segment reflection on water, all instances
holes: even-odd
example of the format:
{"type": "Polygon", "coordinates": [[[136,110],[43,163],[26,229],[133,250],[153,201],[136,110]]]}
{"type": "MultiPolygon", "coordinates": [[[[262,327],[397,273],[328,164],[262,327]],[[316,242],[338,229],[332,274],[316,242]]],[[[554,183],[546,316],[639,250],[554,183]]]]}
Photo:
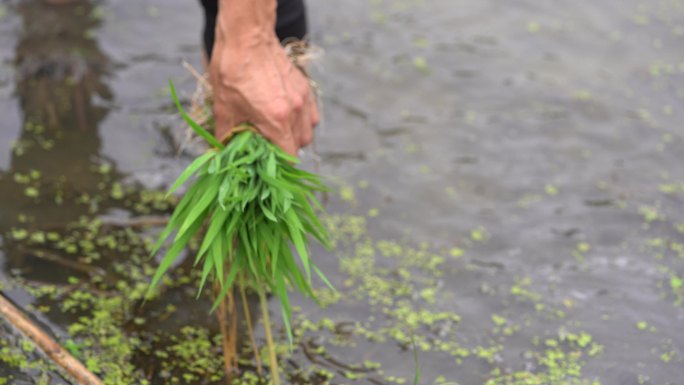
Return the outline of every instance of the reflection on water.
{"type": "MultiPolygon", "coordinates": [[[[16,69],[15,92],[22,114],[22,131],[12,151],[10,168],[0,176],[0,201],[12,203],[0,206],[0,232],[4,233],[20,223],[23,227],[40,226],[51,223],[66,223],[79,217],[90,209],[87,205],[74,203],[72,197],[95,191],[102,179],[97,164],[101,143],[97,128],[109,111],[101,105],[113,98],[107,82],[109,62],[93,35],[100,24],[94,3],[87,1],[52,2],[38,1],[26,1],[17,5],[16,12],[21,19],[14,60],[16,69]]],[[[7,268],[23,267],[23,254],[7,252],[7,268]]]]}
{"type": "MultiPolygon", "coordinates": [[[[80,322],[87,331],[79,333],[70,331],[68,338],[105,345],[128,332],[128,336],[108,347],[114,356],[98,350],[92,354],[102,361],[97,372],[108,383],[124,383],[121,373],[140,376],[144,365],[146,378],[158,377],[156,384],[162,384],[185,360],[174,363],[149,354],[148,349],[165,348],[173,342],[152,333],[180,335],[180,326],[194,325],[215,336],[218,331],[214,315],[209,315],[209,301],[197,301],[194,287],[175,287],[167,292],[162,301],[149,300],[143,309],[141,293],[145,292],[152,264],[148,257],[149,248],[139,229],[145,225],[128,227],[120,217],[137,214],[166,215],[170,202],[158,191],[138,190],[121,187],[121,176],[114,162],[101,154],[103,141],[98,129],[109,113],[114,96],[108,83],[111,73],[110,61],[95,37],[102,15],[97,2],[77,1],[25,1],[14,9],[21,20],[13,62],[16,67],[15,96],[21,111],[21,132],[12,151],[10,166],[6,172],[0,174],[0,238],[0,289],[22,307],[44,307],[37,315],[40,321],[46,322],[48,331],[62,332],[80,322]],[[98,322],[62,307],[73,295],[83,299],[84,306],[103,306],[99,314],[106,320],[98,322]],[[63,289],[57,298],[33,298],[30,287],[49,287],[63,289]],[[6,273],[26,284],[9,291],[2,279],[6,273]],[[106,224],[93,218],[106,213],[116,217],[106,224]],[[138,332],[149,339],[144,347],[132,336],[138,332]],[[126,293],[126,301],[117,302],[122,293],[126,293]],[[102,328],[109,323],[117,324],[112,329],[102,328]],[[145,318],[154,319],[150,324],[144,322],[145,318]],[[184,310],[175,314],[175,307],[184,310]]],[[[8,378],[11,383],[34,384],[48,376],[50,384],[67,384],[56,371],[11,364],[9,368],[4,366],[3,347],[23,344],[20,337],[0,322],[0,385],[8,378]]],[[[258,322],[255,302],[250,304],[253,322],[258,322]]],[[[40,359],[29,352],[27,356],[36,363],[40,359]]],[[[242,300],[236,300],[236,306],[242,310],[242,300]]],[[[127,155],[125,146],[116,153],[127,155]]],[[[238,339],[243,339],[241,325],[238,339]]],[[[221,373],[220,365],[214,372],[221,373]]]]}

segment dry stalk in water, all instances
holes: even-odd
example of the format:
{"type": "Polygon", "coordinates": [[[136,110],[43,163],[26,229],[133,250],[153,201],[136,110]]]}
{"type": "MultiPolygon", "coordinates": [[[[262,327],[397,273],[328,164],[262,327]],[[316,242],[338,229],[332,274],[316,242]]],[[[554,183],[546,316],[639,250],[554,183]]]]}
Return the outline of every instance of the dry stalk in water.
{"type": "Polygon", "coordinates": [[[1,292],[0,294],[0,315],[20,331],[44,352],[46,356],[67,373],[81,385],[104,385],[102,381],[95,375],[91,372],[79,361],[70,354],[63,348],[51,337],[43,331],[40,327],[36,325],[7,299],[1,292]]]}

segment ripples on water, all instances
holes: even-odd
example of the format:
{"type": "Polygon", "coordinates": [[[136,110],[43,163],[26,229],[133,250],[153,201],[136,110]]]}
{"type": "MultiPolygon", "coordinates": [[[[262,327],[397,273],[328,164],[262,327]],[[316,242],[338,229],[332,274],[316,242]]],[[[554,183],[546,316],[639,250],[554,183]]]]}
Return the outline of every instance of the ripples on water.
{"type": "MultiPolygon", "coordinates": [[[[585,355],[582,378],[607,384],[679,384],[684,362],[684,313],[682,309],[684,266],[684,160],[682,123],[684,90],[684,1],[607,0],[587,2],[464,0],[398,1],[310,1],[313,38],[327,53],[314,70],[324,92],[325,120],[317,137],[322,172],[341,184],[349,203],[333,197],[331,213],[367,215],[367,236],[374,240],[389,239],[411,248],[426,242],[430,251],[446,257],[440,266],[445,274],[434,281],[440,294],[432,308],[457,313],[462,319],[448,338],[433,330],[425,333],[431,338],[452,339],[473,353],[458,366],[448,353],[422,352],[424,382],[429,384],[439,375],[462,384],[484,384],[494,369],[534,371],[539,363],[528,352],[544,350],[544,341],[569,332],[587,332],[603,349],[599,355],[585,355]],[[512,326],[511,336],[499,329],[512,326]]],[[[189,94],[193,82],[179,64],[182,58],[199,65],[199,11],[193,2],[159,0],[138,4],[80,2],[61,8],[33,1],[0,6],[0,100],[0,231],[7,234],[23,213],[45,223],[68,222],[88,213],[90,207],[32,199],[13,176],[40,169],[44,186],[60,184],[66,192],[97,190],[102,164],[111,168],[111,177],[160,189],[188,160],[174,157],[161,128],[170,126],[166,78],[179,79],[189,94]]],[[[388,373],[411,378],[411,356],[390,342],[375,346],[361,343],[370,359],[383,362],[388,373]]],[[[53,264],[42,262],[31,266],[9,253],[0,255],[0,277],[56,278],[53,264]]],[[[336,321],[363,320],[371,314],[385,318],[378,306],[334,305],[322,314],[336,321]]],[[[340,283],[347,279],[331,255],[325,255],[324,269],[340,283]]],[[[358,361],[359,349],[335,348],[343,360],[358,361]]],[[[47,320],[61,334],[68,321],[47,320]]],[[[12,297],[25,305],[32,300],[18,290],[12,297]]],[[[392,270],[398,262],[379,257],[378,263],[392,270]]],[[[321,315],[306,306],[313,318],[321,315]]]]}

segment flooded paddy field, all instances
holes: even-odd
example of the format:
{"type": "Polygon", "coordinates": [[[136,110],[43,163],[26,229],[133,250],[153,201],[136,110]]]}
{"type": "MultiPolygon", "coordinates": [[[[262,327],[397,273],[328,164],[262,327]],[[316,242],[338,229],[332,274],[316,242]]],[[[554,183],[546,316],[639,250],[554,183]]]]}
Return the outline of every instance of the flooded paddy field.
{"type": "MultiPolygon", "coordinates": [[[[333,188],[324,218],[336,244],[333,251],[314,249],[314,258],[339,291],[331,293],[319,282],[323,309],[302,299],[295,317],[295,343],[290,350],[284,333],[278,333],[281,360],[288,382],[299,384],[400,384],[414,381],[413,341],[421,364],[420,384],[501,385],[525,384],[684,385],[684,1],[612,0],[585,2],[465,0],[347,1],[309,1],[312,40],[326,50],[312,70],[323,91],[324,121],[317,131],[317,158],[308,150],[303,165],[324,175],[333,188]]],[[[0,2],[0,280],[0,289],[109,384],[223,384],[220,346],[209,294],[195,301],[196,284],[190,258],[172,273],[157,297],[143,304],[143,295],[157,262],[148,258],[150,246],[177,199],[164,197],[165,188],[193,157],[177,148],[179,123],[165,85],[171,77],[187,102],[196,86],[181,61],[200,67],[200,6],[193,1],[151,0],[142,2],[78,1],[59,6],[40,1],[0,2]]],[[[7,324],[0,323],[0,384],[68,384],[67,380],[7,324]]],[[[259,384],[250,351],[245,351],[239,383],[259,384]]]]}

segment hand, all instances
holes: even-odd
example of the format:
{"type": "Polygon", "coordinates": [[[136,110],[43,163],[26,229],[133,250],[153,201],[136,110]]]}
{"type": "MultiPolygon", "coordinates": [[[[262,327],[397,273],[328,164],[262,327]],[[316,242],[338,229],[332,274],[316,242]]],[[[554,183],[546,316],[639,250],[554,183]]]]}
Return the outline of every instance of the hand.
{"type": "Polygon", "coordinates": [[[217,33],[210,68],[210,72],[214,97],[214,112],[217,138],[222,141],[229,137],[232,129],[241,123],[249,123],[268,139],[292,155],[296,155],[298,149],[311,143],[313,136],[313,128],[319,123],[320,117],[314,95],[307,77],[292,64],[274,33],[264,33],[247,40],[249,44],[226,42],[221,33],[217,33]]]}

